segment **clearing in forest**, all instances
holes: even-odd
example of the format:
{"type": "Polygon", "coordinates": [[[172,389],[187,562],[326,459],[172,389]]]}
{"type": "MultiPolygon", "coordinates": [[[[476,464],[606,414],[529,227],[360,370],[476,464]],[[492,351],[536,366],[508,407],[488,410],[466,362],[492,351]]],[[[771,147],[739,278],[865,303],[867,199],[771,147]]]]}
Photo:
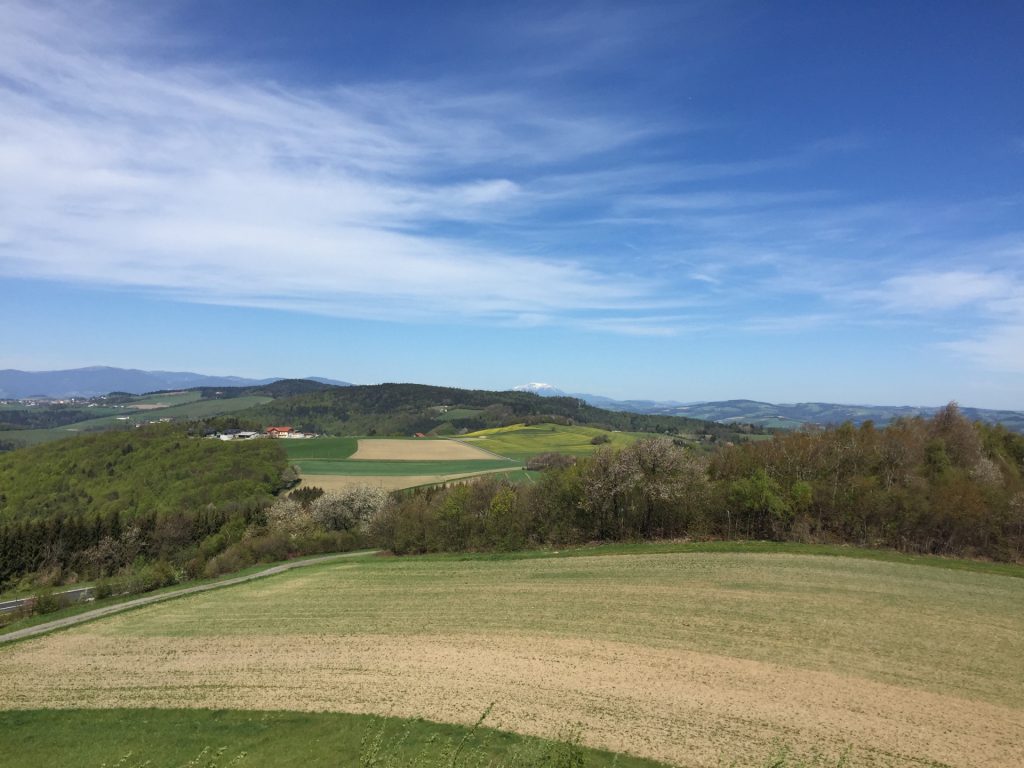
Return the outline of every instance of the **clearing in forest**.
{"type": "Polygon", "coordinates": [[[649,433],[621,432],[609,431],[594,427],[570,426],[548,423],[527,426],[523,424],[478,431],[467,435],[463,438],[472,444],[499,454],[520,460],[524,460],[542,453],[555,452],[578,456],[591,454],[603,444],[620,448],[644,438],[665,437],[649,433]],[[606,442],[593,443],[595,439],[606,442]]]}

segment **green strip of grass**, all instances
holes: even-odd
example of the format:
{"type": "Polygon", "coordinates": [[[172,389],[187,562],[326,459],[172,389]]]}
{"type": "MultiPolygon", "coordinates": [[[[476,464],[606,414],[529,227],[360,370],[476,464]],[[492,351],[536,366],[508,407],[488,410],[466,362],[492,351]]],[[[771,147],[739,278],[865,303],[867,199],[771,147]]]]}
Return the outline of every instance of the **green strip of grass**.
{"type": "Polygon", "coordinates": [[[311,459],[295,461],[303,475],[381,476],[407,476],[459,474],[515,467],[509,460],[462,460],[440,461],[387,461],[365,460],[335,461],[311,459]]]}
{"type": "MultiPolygon", "coordinates": [[[[236,754],[247,753],[241,765],[247,768],[300,768],[360,766],[362,747],[384,726],[384,755],[395,759],[392,764],[413,765],[417,757],[424,768],[434,765],[471,730],[467,727],[416,720],[384,720],[378,717],[340,713],[313,713],[189,710],[120,709],[116,710],[60,710],[0,711],[0,733],[4,734],[0,757],[7,768],[37,768],[41,766],[96,768],[104,764],[113,765],[130,753],[124,765],[134,767],[152,761],[152,768],[169,768],[186,764],[206,748],[225,748],[219,765],[226,765],[236,754]]],[[[468,766],[509,761],[512,753],[543,749],[540,740],[481,727],[467,742],[457,765],[468,766]]],[[[580,750],[586,768],[657,768],[658,762],[586,748],[580,750]]]]}
{"type": "Polygon", "coordinates": [[[706,541],[702,542],[635,542],[600,544],[554,550],[545,549],[500,553],[447,553],[416,556],[420,559],[463,560],[493,560],[643,554],[682,553],[738,553],[806,555],[844,557],[917,565],[1014,577],[1024,579],[1024,566],[1018,564],[907,554],[889,550],[877,550],[848,546],[762,541],[706,541]]]}
{"type": "Polygon", "coordinates": [[[289,460],[310,459],[341,460],[350,457],[358,449],[358,439],[353,437],[320,437],[313,439],[285,439],[281,441],[289,460]]]}

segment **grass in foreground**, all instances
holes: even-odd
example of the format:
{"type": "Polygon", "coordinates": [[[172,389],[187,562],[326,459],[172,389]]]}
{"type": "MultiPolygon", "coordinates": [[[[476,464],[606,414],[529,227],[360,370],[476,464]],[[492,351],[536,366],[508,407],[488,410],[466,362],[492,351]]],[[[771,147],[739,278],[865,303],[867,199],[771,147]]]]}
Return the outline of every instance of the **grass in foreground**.
{"type": "Polygon", "coordinates": [[[65,768],[112,766],[130,753],[124,765],[133,768],[151,759],[153,768],[182,766],[208,748],[210,756],[223,748],[221,766],[240,753],[246,754],[239,764],[245,768],[297,768],[413,765],[416,760],[422,768],[447,767],[462,740],[468,736],[455,764],[469,768],[483,764],[545,765],[549,768],[657,768],[657,762],[482,728],[471,735],[470,727],[435,723],[422,720],[388,720],[376,716],[333,713],[260,712],[196,710],[47,710],[0,712],[0,731],[3,735],[2,761],[6,768],[36,768],[49,765],[65,768]],[[531,760],[512,761],[515,755],[531,760]]]}
{"type": "Polygon", "coordinates": [[[587,743],[682,765],[761,765],[778,741],[836,756],[849,744],[857,757],[850,766],[916,766],[932,764],[1015,768],[1024,762],[1024,613],[1024,582],[1018,579],[864,559],[750,552],[664,553],[510,559],[378,558],[304,569],[273,579],[166,603],[0,651],[0,702],[16,708],[153,706],[341,711],[356,709],[453,722],[473,721],[483,701],[499,701],[496,727],[547,736],[567,722],[580,722],[587,743]]]}

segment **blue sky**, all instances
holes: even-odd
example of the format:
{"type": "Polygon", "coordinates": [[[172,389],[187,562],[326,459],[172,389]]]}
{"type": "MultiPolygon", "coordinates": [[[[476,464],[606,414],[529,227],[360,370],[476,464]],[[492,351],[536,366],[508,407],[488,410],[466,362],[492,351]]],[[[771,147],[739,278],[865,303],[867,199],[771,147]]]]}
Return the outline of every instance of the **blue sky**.
{"type": "Polygon", "coordinates": [[[361,383],[405,381],[498,389],[546,380],[568,391],[676,400],[754,399],[1024,407],[1024,7],[1017,3],[536,3],[0,2],[0,325],[0,366],[39,370],[97,364],[255,376],[323,375],[361,383]]]}

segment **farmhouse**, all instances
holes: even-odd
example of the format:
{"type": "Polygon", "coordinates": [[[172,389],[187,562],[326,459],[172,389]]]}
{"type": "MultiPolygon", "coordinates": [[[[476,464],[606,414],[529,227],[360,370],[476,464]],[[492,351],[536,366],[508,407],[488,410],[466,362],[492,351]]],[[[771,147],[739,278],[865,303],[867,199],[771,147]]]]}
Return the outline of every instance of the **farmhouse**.
{"type": "Polygon", "coordinates": [[[266,428],[265,433],[268,437],[276,438],[295,439],[304,439],[317,437],[317,433],[309,433],[295,430],[289,426],[281,426],[279,427],[270,427],[266,428]]]}

